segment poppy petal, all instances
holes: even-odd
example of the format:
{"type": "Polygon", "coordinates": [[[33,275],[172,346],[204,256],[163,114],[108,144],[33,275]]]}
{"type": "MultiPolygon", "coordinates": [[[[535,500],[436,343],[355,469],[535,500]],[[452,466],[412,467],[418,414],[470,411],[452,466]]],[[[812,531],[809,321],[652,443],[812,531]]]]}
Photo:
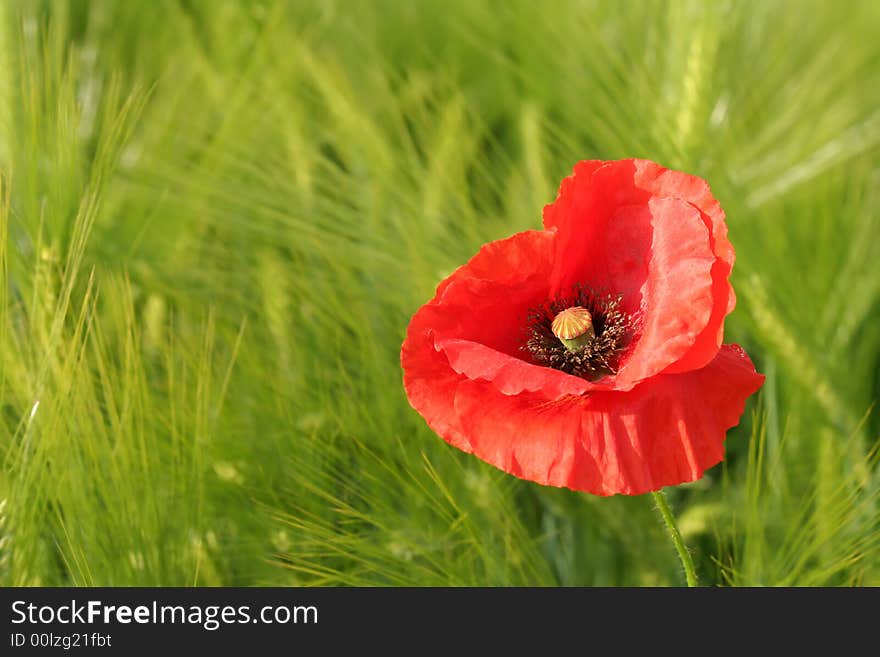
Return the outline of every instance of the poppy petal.
{"type": "Polygon", "coordinates": [[[490,381],[502,394],[513,395],[526,391],[537,392],[549,399],[606,388],[614,382],[593,383],[561,371],[527,362],[523,349],[528,310],[547,299],[547,277],[553,252],[554,233],[547,231],[528,231],[486,245],[469,261],[441,283],[434,299],[419,310],[410,322],[407,341],[413,341],[418,334],[430,335],[430,348],[444,353],[453,370],[471,379],[490,381]]]}
{"type": "Polygon", "coordinates": [[[712,270],[714,304],[712,314],[704,331],[688,352],[666,371],[679,372],[701,367],[710,361],[723,341],[723,319],[734,310],[736,299],[733,289],[728,280],[735,258],[735,252],[728,238],[724,213],[718,201],[714,198],[706,181],[698,177],[662,167],[654,162],[639,160],[637,165],[636,184],[658,196],[684,199],[698,209],[704,222],[709,230],[711,247],[717,258],[712,270]]]}
{"type": "Polygon", "coordinates": [[[728,280],[733,262],[733,250],[727,238],[723,212],[704,181],[691,175],[673,171],[646,160],[631,159],[608,162],[587,161],[576,164],[573,174],[562,182],[557,200],[544,208],[544,226],[557,231],[556,256],[551,277],[551,293],[558,294],[581,282],[600,290],[623,295],[623,309],[629,312],[644,311],[648,335],[644,346],[633,350],[626,373],[622,371],[616,386],[623,389],[660,371],[681,372],[700,368],[714,358],[723,338],[723,319],[732,309],[736,300],[728,280]],[[666,277],[665,263],[673,262],[676,251],[687,255],[688,267],[695,267],[693,280],[679,267],[678,280],[690,282],[685,288],[676,290],[677,308],[656,306],[646,295],[672,289],[661,281],[666,277]],[[686,238],[679,249],[670,238],[686,238]]]}
{"type": "MultiPolygon", "coordinates": [[[[652,239],[646,274],[640,290],[641,302],[640,310],[641,316],[640,336],[628,358],[617,375],[616,387],[624,389],[630,387],[636,382],[653,376],[681,359],[691,348],[705,330],[713,309],[712,280],[711,271],[716,259],[710,248],[708,232],[698,210],[691,205],[677,199],[655,198],[648,202],[647,207],[634,210],[625,209],[627,215],[633,217],[639,213],[649,215],[652,239]]],[[[643,222],[627,219],[626,224],[637,225],[643,222]]]]}
{"type": "Polygon", "coordinates": [[[500,394],[489,382],[468,379],[451,370],[439,352],[413,349],[403,355],[406,364],[405,385],[411,403],[443,439],[511,474],[546,485],[565,487],[601,495],[622,494],[634,495],[700,478],[705,470],[722,460],[725,432],[738,423],[747,397],[761,387],[764,377],[756,372],[747,355],[736,345],[724,345],[707,367],[687,373],[659,375],[629,391],[598,392],[549,402],[539,395],[528,393],[513,396],[500,394]]]}
{"type": "Polygon", "coordinates": [[[486,244],[465,264],[458,268],[438,286],[434,299],[426,305],[432,309],[431,317],[423,323],[440,338],[456,338],[474,341],[513,356],[518,356],[523,343],[521,330],[529,308],[547,298],[547,275],[553,255],[554,234],[544,231],[526,231],[507,238],[486,244]]]}
{"type": "Polygon", "coordinates": [[[482,379],[491,381],[500,392],[507,395],[514,395],[524,392],[538,392],[550,401],[568,395],[578,395],[592,390],[605,389],[610,386],[590,382],[583,378],[570,375],[558,370],[529,363],[472,341],[451,339],[435,340],[435,349],[444,352],[452,369],[471,379],[482,379]]]}

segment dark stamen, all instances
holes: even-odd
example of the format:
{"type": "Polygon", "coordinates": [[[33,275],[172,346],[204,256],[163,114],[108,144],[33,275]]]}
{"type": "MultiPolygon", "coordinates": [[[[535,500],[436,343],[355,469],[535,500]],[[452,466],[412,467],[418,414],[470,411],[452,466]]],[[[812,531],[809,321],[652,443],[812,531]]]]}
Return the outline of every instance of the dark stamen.
{"type": "Polygon", "coordinates": [[[620,310],[621,298],[609,294],[601,295],[582,285],[578,285],[570,296],[551,300],[529,311],[528,318],[527,341],[523,349],[529,352],[536,363],[554,368],[593,381],[606,375],[617,373],[623,354],[631,343],[635,327],[634,317],[620,310]],[[552,322],[559,313],[574,306],[585,308],[592,317],[595,335],[589,342],[575,351],[568,349],[552,331],[552,322]]]}

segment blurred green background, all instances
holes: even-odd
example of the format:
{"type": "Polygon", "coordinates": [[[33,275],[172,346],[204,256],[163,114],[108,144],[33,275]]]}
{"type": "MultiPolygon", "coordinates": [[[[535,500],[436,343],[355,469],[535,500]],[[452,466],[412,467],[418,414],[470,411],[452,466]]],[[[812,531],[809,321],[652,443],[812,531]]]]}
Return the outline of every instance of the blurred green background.
{"type": "Polygon", "coordinates": [[[768,381],[727,441],[727,459],[700,481],[668,492],[705,584],[880,585],[880,478],[876,463],[880,345],[880,2],[550,1],[96,1],[0,3],[0,585],[678,585],[684,577],[648,497],[605,499],[522,482],[448,446],[407,406],[397,355],[408,321],[441,279],[488,241],[540,225],[541,211],[577,159],[643,157],[705,177],[725,209],[738,258],[732,277],[739,298],[725,337],[745,346],[768,381]]]}

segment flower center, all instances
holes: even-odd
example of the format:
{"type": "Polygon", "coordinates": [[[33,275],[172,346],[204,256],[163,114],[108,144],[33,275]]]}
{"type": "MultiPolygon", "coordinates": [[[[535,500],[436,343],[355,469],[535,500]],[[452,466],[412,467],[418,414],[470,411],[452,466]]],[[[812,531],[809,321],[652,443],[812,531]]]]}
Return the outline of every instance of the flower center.
{"type": "Polygon", "coordinates": [[[572,306],[562,311],[556,315],[551,324],[552,333],[559,339],[568,351],[576,352],[589,343],[595,336],[595,331],[593,325],[592,316],[588,310],[579,306],[572,306]]]}
{"type": "Polygon", "coordinates": [[[636,331],[636,319],[620,309],[621,298],[610,295],[600,295],[585,286],[577,286],[570,295],[549,300],[529,311],[526,343],[521,349],[529,352],[534,363],[550,367],[593,381],[607,375],[616,373],[636,331]]]}

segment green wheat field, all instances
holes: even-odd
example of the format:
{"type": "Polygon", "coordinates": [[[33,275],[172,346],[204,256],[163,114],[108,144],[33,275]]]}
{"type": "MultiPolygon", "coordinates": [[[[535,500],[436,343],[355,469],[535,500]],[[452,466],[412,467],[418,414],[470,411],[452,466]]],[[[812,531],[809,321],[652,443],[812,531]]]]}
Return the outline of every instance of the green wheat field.
{"type": "Polygon", "coordinates": [[[538,585],[683,585],[683,572],[648,496],[603,498],[522,482],[444,444],[407,404],[398,354],[409,319],[442,279],[488,241],[540,226],[542,209],[577,160],[644,157],[706,178],[726,211],[737,260],[732,277],[739,304],[726,323],[726,341],[743,344],[768,379],[728,437],[726,461],[694,484],[666,490],[705,585],[880,585],[880,408],[880,14],[878,1],[428,1],[12,0],[0,6],[0,585],[538,585]]]}

